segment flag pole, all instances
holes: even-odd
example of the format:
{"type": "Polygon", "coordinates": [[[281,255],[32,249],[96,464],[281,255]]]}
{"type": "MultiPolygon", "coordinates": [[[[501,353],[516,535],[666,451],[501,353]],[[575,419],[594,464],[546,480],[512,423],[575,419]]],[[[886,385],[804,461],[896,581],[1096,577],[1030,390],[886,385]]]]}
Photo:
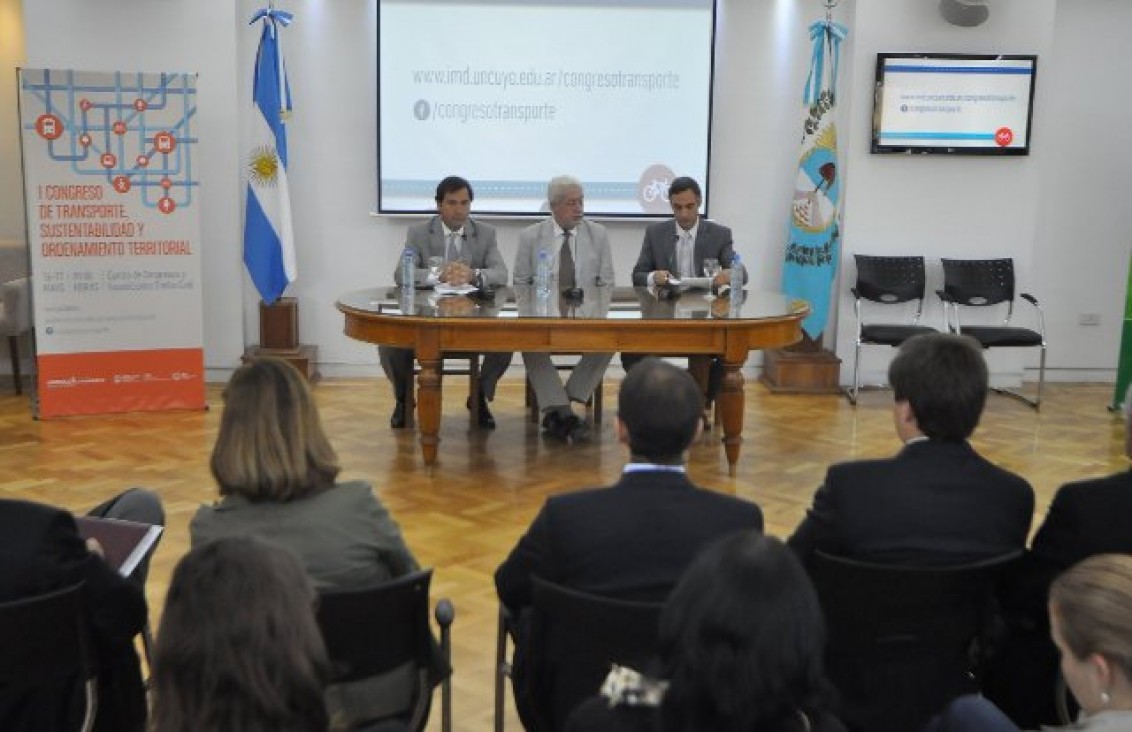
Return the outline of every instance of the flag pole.
{"type": "Polygon", "coordinates": [[[840,256],[840,205],[843,176],[839,174],[836,128],[836,109],[840,44],[847,34],[846,28],[833,20],[833,11],[841,0],[823,0],[824,18],[811,23],[808,29],[812,50],[810,69],[802,97],[801,117],[803,130],[798,167],[792,181],[793,196],[785,245],[782,288],[786,294],[810,303],[810,314],[803,323],[803,337],[800,342],[783,349],[772,349],[764,352],[763,382],[774,392],[833,393],[839,392],[840,361],[833,352],[823,347],[824,336],[831,321],[833,293],[840,256]]]}
{"type": "Polygon", "coordinates": [[[268,0],[267,5],[254,13],[249,25],[262,24],[254,69],[250,137],[245,142],[242,165],[247,187],[244,228],[244,261],[251,279],[259,293],[260,343],[245,349],[244,361],[264,356],[274,356],[287,360],[309,379],[316,378],[317,347],[300,344],[298,329],[298,303],[295,297],[283,297],[285,290],[296,278],[297,267],[291,214],[288,166],[287,124],[292,106],[281,42],[281,31],[293,21],[292,13],[277,9],[274,0],[268,0]]]}

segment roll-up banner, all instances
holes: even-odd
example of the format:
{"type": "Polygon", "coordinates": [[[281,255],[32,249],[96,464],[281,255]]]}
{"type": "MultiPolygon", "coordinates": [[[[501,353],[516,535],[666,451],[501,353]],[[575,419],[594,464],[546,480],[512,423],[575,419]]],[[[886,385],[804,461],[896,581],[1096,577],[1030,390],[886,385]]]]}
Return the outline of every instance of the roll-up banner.
{"type": "Polygon", "coordinates": [[[44,417],[126,411],[204,408],[199,200],[199,179],[195,166],[196,75],[183,73],[95,72],[22,68],[19,73],[21,127],[37,352],[39,415],[44,417]]]}

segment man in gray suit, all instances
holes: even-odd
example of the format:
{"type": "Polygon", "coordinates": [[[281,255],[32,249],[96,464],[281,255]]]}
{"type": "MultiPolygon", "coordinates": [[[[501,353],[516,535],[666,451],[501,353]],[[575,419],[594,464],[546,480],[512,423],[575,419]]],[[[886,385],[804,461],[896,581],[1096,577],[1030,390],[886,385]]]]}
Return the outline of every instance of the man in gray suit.
{"type": "MultiPolygon", "coordinates": [[[[552,298],[564,291],[612,288],[614,281],[612,257],[607,231],[602,225],[584,219],[584,192],[581,182],[570,176],[560,176],[551,180],[548,187],[548,201],[552,217],[521,231],[514,270],[514,285],[528,286],[534,283],[540,252],[548,252],[552,279],[552,298]]],[[[587,439],[589,428],[573,411],[572,402],[586,403],[601,380],[612,357],[611,353],[583,354],[564,385],[548,353],[522,353],[523,360],[543,416],[542,425],[550,435],[571,442],[587,439]]]]}
{"type": "MultiPolygon", "coordinates": [[[[456,286],[472,283],[481,288],[506,285],[508,272],[497,245],[495,227],[470,219],[469,214],[474,192],[468,181],[458,176],[449,176],[438,183],[435,196],[438,214],[427,222],[413,226],[408,230],[406,246],[413,250],[416,258],[415,283],[416,287],[429,287],[441,282],[456,286]],[[433,256],[445,258],[445,264],[435,281],[430,273],[428,261],[433,256]]],[[[390,423],[393,428],[404,427],[406,418],[404,396],[412,381],[414,353],[411,349],[383,345],[378,347],[381,364],[393,387],[396,404],[390,423]]],[[[484,356],[480,377],[479,426],[494,429],[495,421],[486,403],[494,398],[497,382],[509,366],[512,356],[511,352],[492,352],[484,356]]],[[[399,261],[394,271],[395,283],[402,285],[399,261]]],[[[469,396],[468,409],[473,407],[469,396]]]]}
{"type": "MultiPolygon", "coordinates": [[[[668,188],[668,200],[674,215],[673,220],[660,222],[647,227],[639,257],[632,274],[633,286],[664,287],[674,278],[702,277],[705,259],[716,259],[723,269],[714,279],[711,286],[716,290],[730,282],[730,267],[734,256],[732,234],[729,228],[703,218],[698,214],[702,203],[702,194],[699,184],[691,177],[681,176],[674,179],[668,188]]],[[[722,378],[722,366],[718,358],[712,360],[706,399],[712,401],[722,378]]],[[[645,354],[622,354],[621,361],[626,371],[643,358],[645,354]]],[[[747,280],[747,271],[743,270],[744,284],[747,280]]]]}

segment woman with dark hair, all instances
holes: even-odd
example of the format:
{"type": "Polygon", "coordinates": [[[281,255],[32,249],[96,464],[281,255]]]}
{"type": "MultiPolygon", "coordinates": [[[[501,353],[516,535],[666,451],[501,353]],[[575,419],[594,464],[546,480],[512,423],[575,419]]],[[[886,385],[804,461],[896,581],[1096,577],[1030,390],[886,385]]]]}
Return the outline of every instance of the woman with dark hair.
{"type": "Polygon", "coordinates": [[[572,732],[619,730],[660,730],[674,732],[841,732],[844,726],[827,711],[831,693],[823,668],[825,636],[822,612],[815,593],[799,561],[779,540],[752,531],[726,537],[703,551],[689,567],[667,601],[660,620],[660,680],[649,679],[626,669],[615,669],[603,688],[602,697],[588,700],[573,713],[567,728],[572,732]]]}
{"type": "Polygon", "coordinates": [[[253,537],[235,537],[204,544],[184,556],[173,572],[156,644],[153,673],[153,732],[327,732],[329,725],[324,690],[329,665],[313,609],[316,596],[298,560],[284,549],[253,537]]]}
{"type": "Polygon", "coordinates": [[[374,494],[372,486],[364,481],[336,482],[340,469],[336,455],[322,427],[315,401],[303,376],[286,361],[266,357],[246,363],[234,373],[223,393],[225,406],[210,465],[219,487],[220,501],[200,508],[190,524],[192,546],[225,536],[258,535],[290,549],[299,558],[317,589],[350,589],[392,579],[419,569],[404,541],[398,526],[374,494]]]}

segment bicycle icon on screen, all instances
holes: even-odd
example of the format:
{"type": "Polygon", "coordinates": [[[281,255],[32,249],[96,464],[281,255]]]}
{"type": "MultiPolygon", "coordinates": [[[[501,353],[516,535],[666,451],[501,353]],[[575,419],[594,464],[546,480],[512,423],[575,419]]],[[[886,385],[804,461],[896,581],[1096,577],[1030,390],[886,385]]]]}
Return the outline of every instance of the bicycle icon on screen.
{"type": "Polygon", "coordinates": [[[651,203],[658,200],[668,201],[668,189],[671,181],[664,179],[658,179],[654,178],[650,183],[643,188],[642,195],[646,203],[651,203]]]}

